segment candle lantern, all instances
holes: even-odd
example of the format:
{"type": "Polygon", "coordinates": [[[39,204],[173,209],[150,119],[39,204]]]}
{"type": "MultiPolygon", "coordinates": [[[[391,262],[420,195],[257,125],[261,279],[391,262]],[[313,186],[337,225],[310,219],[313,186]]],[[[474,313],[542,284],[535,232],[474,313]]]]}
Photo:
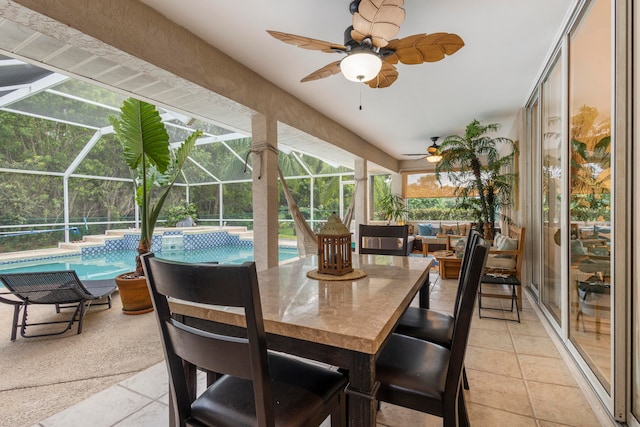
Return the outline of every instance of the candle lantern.
{"type": "Polygon", "coordinates": [[[326,223],[317,235],[318,251],[318,273],[340,276],[349,273],[353,271],[352,261],[351,238],[351,234],[349,230],[335,213],[330,215],[326,223]]]}

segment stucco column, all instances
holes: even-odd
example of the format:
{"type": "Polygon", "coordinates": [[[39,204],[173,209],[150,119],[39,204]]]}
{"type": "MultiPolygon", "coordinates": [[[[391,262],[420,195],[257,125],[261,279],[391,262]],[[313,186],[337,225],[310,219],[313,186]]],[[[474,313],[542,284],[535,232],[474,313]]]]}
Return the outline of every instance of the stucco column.
{"type": "Polygon", "coordinates": [[[367,172],[367,161],[361,158],[354,161],[354,177],[357,183],[359,181],[358,191],[355,195],[356,198],[354,211],[355,227],[354,240],[356,243],[356,252],[359,245],[359,224],[367,224],[368,220],[368,196],[369,194],[367,172]]]}
{"type": "Polygon", "coordinates": [[[260,114],[255,114],[252,118],[252,166],[253,192],[252,196],[253,204],[254,234],[254,255],[257,269],[261,270],[278,265],[278,174],[277,169],[278,165],[277,148],[277,124],[276,120],[260,114]]]}

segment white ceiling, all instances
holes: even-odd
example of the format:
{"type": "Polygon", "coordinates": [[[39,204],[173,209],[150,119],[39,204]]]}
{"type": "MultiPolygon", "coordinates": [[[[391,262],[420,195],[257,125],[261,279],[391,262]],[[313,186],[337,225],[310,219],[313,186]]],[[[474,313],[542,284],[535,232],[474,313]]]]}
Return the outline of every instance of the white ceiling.
{"type": "Polygon", "coordinates": [[[524,105],[574,0],[412,0],[405,2],[406,18],[396,38],[422,33],[445,32],[459,34],[466,45],[453,55],[439,62],[416,65],[398,64],[399,79],[386,89],[372,89],[363,84],[350,82],[340,75],[301,84],[300,79],[329,63],[341,59],[339,55],[301,49],[272,38],[265,30],[275,30],[342,44],[344,31],[351,23],[347,0],[251,0],[237,1],[209,0],[140,0],[319,111],[345,126],[398,159],[410,159],[401,153],[422,153],[430,143],[429,137],[462,133],[471,119],[504,124],[500,134],[507,135],[518,110],[524,105]]]}

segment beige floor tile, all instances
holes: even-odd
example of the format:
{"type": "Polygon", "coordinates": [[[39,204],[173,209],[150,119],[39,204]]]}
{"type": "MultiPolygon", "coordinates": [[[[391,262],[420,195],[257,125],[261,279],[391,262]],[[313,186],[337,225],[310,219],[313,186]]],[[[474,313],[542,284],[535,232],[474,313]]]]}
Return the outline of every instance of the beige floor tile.
{"type": "Polygon", "coordinates": [[[548,357],[560,358],[558,351],[552,341],[548,336],[544,337],[521,335],[513,335],[513,344],[517,353],[522,354],[534,355],[548,357]]]}
{"type": "Polygon", "coordinates": [[[439,300],[431,299],[430,302],[429,308],[435,310],[441,311],[445,313],[451,314],[453,311],[453,307],[454,303],[453,301],[439,300]]]}
{"type": "Polygon", "coordinates": [[[600,423],[580,388],[555,385],[536,382],[528,380],[527,385],[531,399],[532,405],[537,419],[574,426],[587,427],[599,427],[600,423]]]}
{"type": "Polygon", "coordinates": [[[168,375],[166,365],[164,361],[144,371],[121,382],[120,385],[128,389],[141,394],[152,399],[156,399],[167,393],[168,387],[168,375]]]}
{"type": "Polygon", "coordinates": [[[540,321],[539,317],[538,316],[534,310],[525,309],[520,312],[521,322],[528,321],[540,321]]]}
{"type": "Polygon", "coordinates": [[[442,418],[410,409],[386,403],[383,402],[377,416],[377,426],[394,427],[405,427],[409,426],[414,427],[442,427],[442,418]]]}
{"type": "Polygon", "coordinates": [[[495,332],[508,332],[507,322],[503,320],[497,320],[491,319],[479,318],[476,311],[473,319],[471,325],[471,330],[478,329],[487,330],[495,332]]]}
{"type": "Polygon", "coordinates": [[[470,389],[467,393],[467,403],[473,403],[512,413],[523,415],[527,417],[533,417],[533,413],[525,385],[524,380],[521,379],[474,370],[467,368],[467,373],[470,385],[470,389]]]}
{"type": "Polygon", "coordinates": [[[518,354],[518,358],[520,362],[520,366],[525,379],[540,382],[568,386],[577,387],[577,383],[567,367],[565,362],[561,359],[549,357],[536,356],[532,355],[518,354]]]}
{"type": "Polygon", "coordinates": [[[458,287],[457,283],[443,283],[442,285],[436,286],[432,289],[432,294],[438,295],[443,299],[454,301],[456,297],[457,293],[457,289],[458,287]]]}
{"type": "Polygon", "coordinates": [[[120,386],[114,386],[79,403],[40,422],[43,427],[66,427],[78,425],[78,421],[81,419],[85,426],[100,427],[110,427],[122,420],[127,416],[140,410],[151,403],[150,399],[120,386]]]}
{"type": "Polygon", "coordinates": [[[539,427],[567,427],[570,425],[564,424],[551,422],[542,420],[538,420],[537,422],[539,427]]]}
{"type": "Polygon", "coordinates": [[[542,324],[538,321],[524,321],[524,319],[521,323],[513,322],[508,322],[508,327],[511,333],[515,335],[522,335],[542,337],[548,337],[546,330],[542,324]]]}
{"type": "Polygon", "coordinates": [[[507,332],[496,331],[488,329],[472,329],[470,335],[468,345],[485,348],[497,350],[513,352],[514,348],[510,334],[507,332]]]}
{"type": "Polygon", "coordinates": [[[500,410],[485,406],[472,403],[468,403],[467,408],[469,415],[470,424],[473,426],[498,426],[521,427],[536,427],[536,422],[533,418],[500,410]]]}
{"type": "Polygon", "coordinates": [[[478,370],[522,379],[522,375],[517,357],[515,353],[478,347],[468,345],[465,360],[465,366],[469,369],[478,370]]]}
{"type": "Polygon", "coordinates": [[[114,425],[113,427],[139,427],[143,426],[164,427],[169,427],[169,407],[155,401],[128,417],[122,421],[114,425]]]}

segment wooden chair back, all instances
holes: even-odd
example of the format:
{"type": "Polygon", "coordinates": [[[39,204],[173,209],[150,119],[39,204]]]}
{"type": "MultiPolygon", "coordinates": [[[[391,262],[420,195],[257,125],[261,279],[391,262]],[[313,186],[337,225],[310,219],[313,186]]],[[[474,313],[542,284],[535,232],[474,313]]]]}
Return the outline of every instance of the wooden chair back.
{"type": "Polygon", "coordinates": [[[506,250],[490,249],[490,256],[499,256],[503,257],[508,256],[513,256],[515,260],[515,265],[513,269],[493,269],[487,266],[487,273],[491,273],[493,272],[514,275],[521,282],[521,271],[525,242],[525,228],[510,224],[508,227],[506,235],[510,238],[518,240],[518,247],[514,250],[506,250]]]}
{"type": "Polygon", "coordinates": [[[360,254],[372,254],[387,255],[406,256],[408,249],[408,225],[372,225],[360,224],[358,237],[360,254]]]}
{"type": "Polygon", "coordinates": [[[458,399],[454,398],[458,392],[462,393],[460,386],[471,322],[475,305],[477,291],[484,272],[486,262],[489,251],[489,243],[485,240],[479,237],[475,246],[471,248],[469,264],[462,281],[463,288],[460,302],[454,314],[455,322],[449,364],[446,376],[444,407],[445,413],[455,413],[458,399]]]}
{"type": "Polygon", "coordinates": [[[266,340],[260,300],[255,262],[247,262],[241,265],[187,264],[155,258],[152,254],[143,255],[143,264],[155,309],[169,372],[170,390],[175,407],[177,421],[188,419],[191,412],[191,403],[196,397],[190,387],[185,366],[196,366],[207,371],[252,380],[256,407],[256,414],[259,425],[268,425],[274,421],[271,384],[268,364],[266,340]],[[245,312],[247,337],[241,337],[216,334],[186,325],[171,315],[168,297],[193,302],[242,308],[245,312]]]}
{"type": "Polygon", "coordinates": [[[462,294],[463,288],[464,290],[463,282],[470,265],[471,256],[472,252],[476,245],[480,242],[481,238],[480,234],[477,230],[472,228],[469,232],[466,243],[464,253],[461,264],[460,273],[458,281],[458,285],[456,293],[456,297],[454,305],[454,316],[459,306],[462,294]]]}

